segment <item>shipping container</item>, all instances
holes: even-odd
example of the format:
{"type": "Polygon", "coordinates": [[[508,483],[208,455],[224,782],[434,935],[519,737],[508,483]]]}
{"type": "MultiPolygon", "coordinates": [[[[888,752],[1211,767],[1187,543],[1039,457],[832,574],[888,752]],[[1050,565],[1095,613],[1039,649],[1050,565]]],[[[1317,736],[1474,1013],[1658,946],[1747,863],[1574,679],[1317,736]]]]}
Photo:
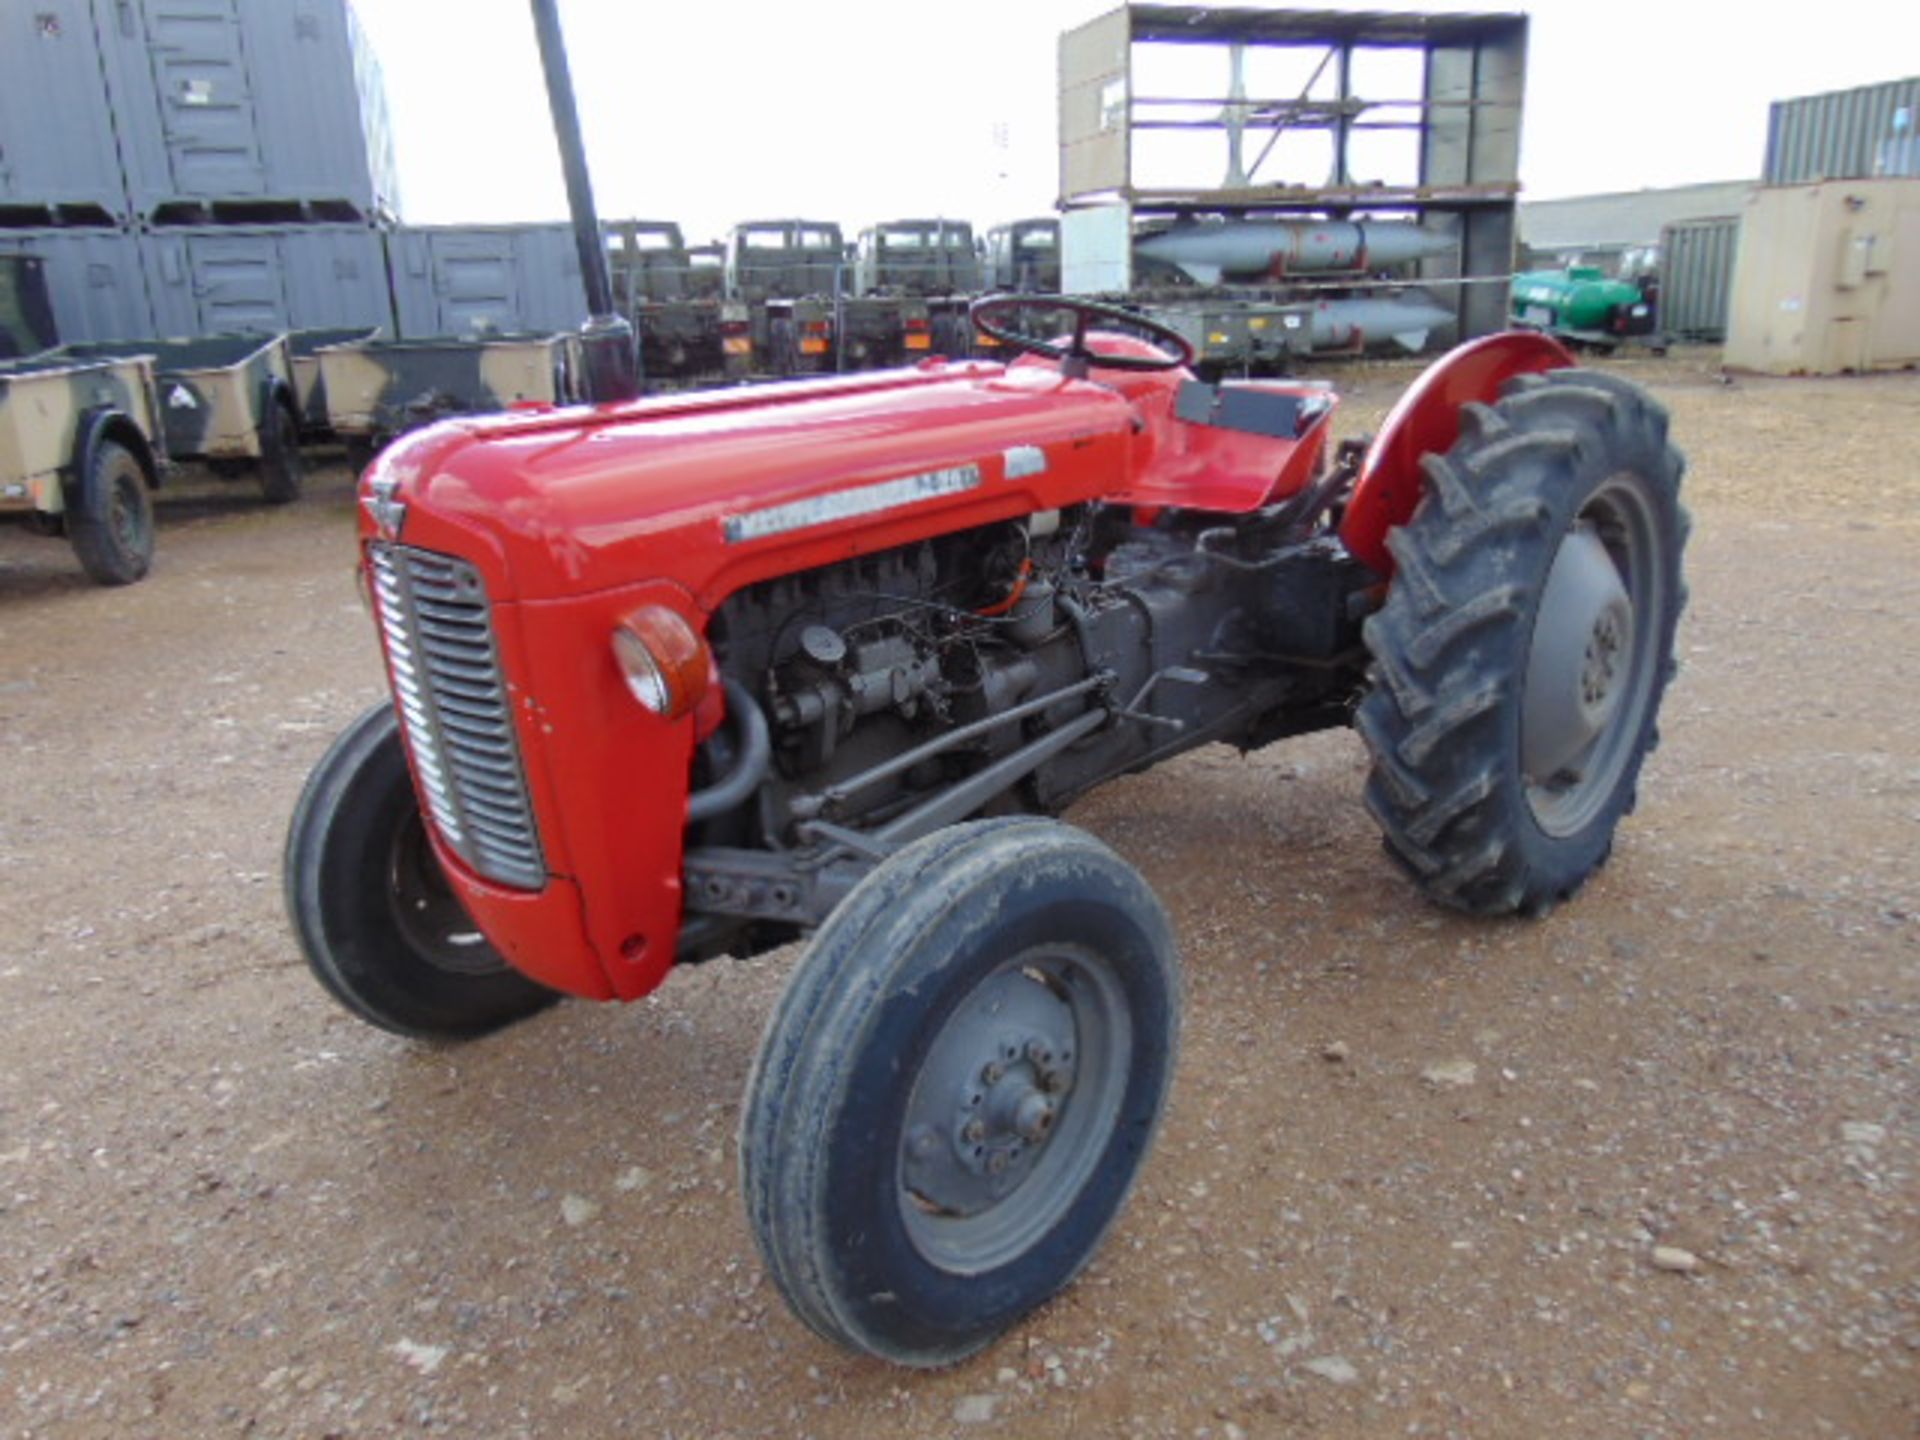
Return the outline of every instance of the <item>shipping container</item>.
{"type": "Polygon", "coordinates": [[[391,333],[393,321],[382,235],[363,225],[313,225],[305,226],[214,226],[153,230],[138,237],[155,318],[153,333],[178,336],[247,331],[275,332],[320,327],[380,327],[391,333]]]}
{"type": "Polygon", "coordinates": [[[577,330],[588,313],[572,227],[559,223],[529,225],[402,227],[387,235],[389,271],[399,338],[408,339],[506,332],[543,333],[577,330]]]}
{"type": "Polygon", "coordinates": [[[1739,215],[1674,222],[1663,228],[1660,247],[1658,322],[1660,331],[1675,340],[1718,341],[1725,339],[1733,273],[1741,223],[1739,215]]]}
{"type": "Polygon", "coordinates": [[[0,6],[0,224],[53,224],[84,220],[112,226],[128,219],[126,192],[95,38],[91,0],[10,0],[0,6]]]}
{"type": "Polygon", "coordinates": [[[390,120],[379,68],[347,0],[93,0],[100,66],[107,83],[129,203],[138,220],[159,224],[240,221],[372,219],[398,210],[390,120]]]}
{"type": "Polygon", "coordinates": [[[0,255],[0,360],[21,358],[57,345],[59,338],[46,281],[45,264],[39,257],[25,254],[0,255]]]}
{"type": "Polygon", "coordinates": [[[1920,241],[1920,178],[1849,179],[1805,186],[1760,188],[1742,215],[1724,360],[1729,367],[1783,374],[1827,374],[1920,364],[1920,241]]]}
{"type": "Polygon", "coordinates": [[[1830,179],[1920,176],[1920,75],[1912,78],[1775,102],[1771,107],[1763,179],[1767,185],[1796,185],[1830,179]]]}
{"type": "Polygon", "coordinates": [[[155,333],[155,319],[142,273],[137,238],[126,230],[74,228],[0,230],[0,254],[37,255],[45,264],[45,281],[60,339],[70,341],[102,340],[155,333]]]}

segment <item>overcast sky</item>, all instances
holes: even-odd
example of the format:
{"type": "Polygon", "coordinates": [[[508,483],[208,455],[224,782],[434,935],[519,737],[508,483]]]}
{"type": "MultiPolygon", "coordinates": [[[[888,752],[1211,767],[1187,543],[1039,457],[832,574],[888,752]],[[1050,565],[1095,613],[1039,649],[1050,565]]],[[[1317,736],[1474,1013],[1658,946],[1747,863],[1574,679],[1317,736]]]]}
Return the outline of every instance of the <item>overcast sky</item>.
{"type": "MultiPolygon", "coordinates": [[[[878,218],[946,214],[986,223],[1051,210],[1057,189],[1056,48],[1059,32],[1114,7],[1110,0],[817,0],[754,5],[724,0],[560,0],[600,213],[679,220],[693,239],[717,238],[734,220],[789,214],[840,221],[849,232],[878,218]]],[[[1816,4],[1711,5],[1698,0],[1535,0],[1521,166],[1526,195],[1538,198],[1756,176],[1762,159],[1770,100],[1904,77],[1920,69],[1920,5],[1911,0],[1823,0],[1816,4]]],[[[526,0],[354,0],[384,67],[394,122],[405,219],[418,223],[562,219],[566,210],[526,0]]],[[[1323,3],[1320,8],[1450,10],[1500,8],[1489,4],[1323,3]]],[[[1355,81],[1368,99],[1402,81],[1388,66],[1355,81]]],[[[1253,93],[1284,84],[1288,71],[1248,79],[1253,93]]],[[[1224,151],[1193,162],[1224,170],[1224,151]]],[[[1195,60],[1224,70],[1218,51],[1195,60]]]]}

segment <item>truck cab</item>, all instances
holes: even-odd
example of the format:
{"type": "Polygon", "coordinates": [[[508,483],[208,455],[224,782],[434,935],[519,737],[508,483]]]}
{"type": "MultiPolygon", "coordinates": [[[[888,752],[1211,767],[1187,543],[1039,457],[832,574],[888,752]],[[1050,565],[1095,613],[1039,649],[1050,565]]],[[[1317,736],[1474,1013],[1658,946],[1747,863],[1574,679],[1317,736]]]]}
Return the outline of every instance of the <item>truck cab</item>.
{"type": "Polygon", "coordinates": [[[843,237],[838,223],[788,219],[744,222],[733,227],[726,242],[726,297],[750,302],[833,295],[843,260],[843,237]]]}
{"type": "Polygon", "coordinates": [[[1059,293],[1061,282],[1059,221],[1054,216],[1017,220],[991,229],[987,237],[986,281],[991,288],[1022,293],[1059,293]]]}
{"type": "Polygon", "coordinates": [[[855,266],[855,289],[861,296],[881,293],[926,296],[966,294],[981,290],[981,270],[971,225],[963,221],[935,219],[886,221],[863,231],[859,236],[855,266]]]}

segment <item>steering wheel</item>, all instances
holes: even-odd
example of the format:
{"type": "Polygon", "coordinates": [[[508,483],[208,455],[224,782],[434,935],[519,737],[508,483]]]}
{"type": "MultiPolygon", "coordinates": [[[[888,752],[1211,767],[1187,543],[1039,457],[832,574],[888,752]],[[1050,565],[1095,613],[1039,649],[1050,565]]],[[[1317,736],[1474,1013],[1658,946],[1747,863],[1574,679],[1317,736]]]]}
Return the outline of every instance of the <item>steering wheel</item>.
{"type": "Polygon", "coordinates": [[[1192,365],[1196,354],[1191,343],[1176,330],[1135,312],[1114,306],[1062,296],[1013,294],[982,297],[971,304],[969,313],[972,323],[989,337],[1019,352],[1034,354],[1058,362],[1064,375],[1077,379],[1085,378],[1091,367],[1130,372],[1161,372],[1192,365]],[[1158,357],[1099,353],[1086,345],[1090,322],[1111,321],[1143,333],[1155,343],[1174,351],[1174,355],[1158,357]],[[1046,341],[998,327],[991,317],[1031,309],[1064,310],[1074,316],[1074,329],[1068,341],[1046,341]]]}

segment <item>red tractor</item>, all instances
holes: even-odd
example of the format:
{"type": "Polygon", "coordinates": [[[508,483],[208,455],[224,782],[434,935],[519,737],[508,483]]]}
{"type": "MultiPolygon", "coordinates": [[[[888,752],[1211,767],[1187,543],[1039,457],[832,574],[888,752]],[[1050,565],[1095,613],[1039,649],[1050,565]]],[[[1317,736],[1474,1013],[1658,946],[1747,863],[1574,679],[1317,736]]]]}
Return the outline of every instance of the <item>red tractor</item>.
{"type": "Polygon", "coordinates": [[[744,1196],[769,1273],[800,1318],[827,1338],[908,1365],[944,1364],[976,1351],[1072,1280],[1117,1214],[1151,1143],[1174,1061],[1181,985],[1168,918],[1135,869],[1093,837],[1051,818],[1100,782],[1211,743],[1251,749],[1322,727],[1355,725],[1373,756],[1366,797],[1398,866],[1439,903],[1475,914],[1537,914],[1572,895],[1605,860],[1655,734],[1683,597],[1681,463],[1660,407],[1624,380],[1580,369],[1548,338],[1508,333],[1461,346],[1416,382],[1369,447],[1330,445],[1331,391],[1312,383],[1201,384],[1185,340],[1133,315],[1069,299],[1004,297],[978,303],[973,320],[1019,357],[442,423],[390,447],[362,478],[361,556],[393,693],[343,733],[311,776],[291,824],[285,874],[292,920],[315,975],[354,1014],[398,1033],[446,1040],[491,1031],[564,996],[631,1001],[684,965],[806,940],[747,1087],[740,1143],[744,1196]],[[1039,308],[1072,322],[1039,334],[1013,317],[1039,308]]]}

